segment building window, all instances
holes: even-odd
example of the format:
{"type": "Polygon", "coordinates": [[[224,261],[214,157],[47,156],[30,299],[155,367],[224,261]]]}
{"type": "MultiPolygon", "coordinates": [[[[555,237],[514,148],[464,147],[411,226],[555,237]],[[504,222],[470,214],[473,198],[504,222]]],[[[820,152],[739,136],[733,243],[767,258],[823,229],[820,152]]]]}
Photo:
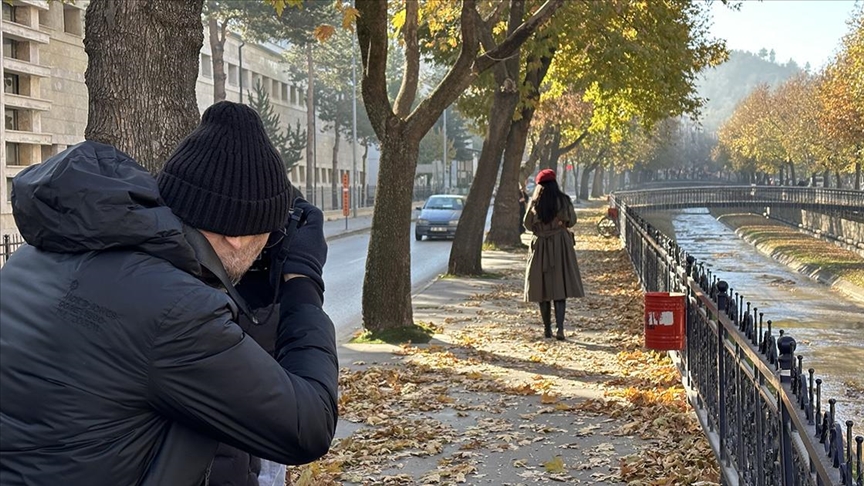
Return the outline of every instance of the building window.
{"type": "Polygon", "coordinates": [[[6,130],[19,130],[18,117],[18,111],[7,107],[4,114],[4,124],[6,130]]]}
{"type": "Polygon", "coordinates": [[[298,88],[298,104],[303,104],[305,100],[305,90],[301,88],[298,88]]]}
{"type": "Polygon", "coordinates": [[[60,152],[56,150],[59,145],[41,145],[41,158],[43,162],[57,153],[60,152]]]}
{"type": "Polygon", "coordinates": [[[232,86],[237,86],[239,77],[238,66],[228,63],[228,84],[232,86]]]}
{"type": "Polygon", "coordinates": [[[53,28],[51,20],[51,10],[47,11],[39,12],[38,16],[39,18],[39,26],[47,28],[53,28]]]}
{"type": "Polygon", "coordinates": [[[283,83],[281,83],[281,97],[282,99],[287,101],[288,99],[288,88],[287,84],[283,83]]]}
{"type": "Polygon", "coordinates": [[[284,99],[281,95],[280,82],[274,79],[272,82],[272,92],[274,99],[284,99]]]}
{"type": "Polygon", "coordinates": [[[81,37],[83,32],[83,27],[81,11],[80,9],[69,5],[64,5],[63,11],[64,17],[64,32],[81,37]]]}
{"type": "Polygon", "coordinates": [[[212,58],[205,54],[201,54],[201,72],[204,77],[208,78],[212,78],[212,58]]]}
{"type": "Polygon", "coordinates": [[[6,22],[16,22],[15,15],[15,8],[5,2],[2,2],[2,20],[6,22]]]}
{"type": "Polygon", "coordinates": [[[292,104],[297,104],[297,90],[295,86],[291,84],[290,91],[290,100],[292,104]]]}
{"type": "Polygon", "coordinates": [[[11,165],[15,166],[20,165],[19,148],[19,144],[10,142],[6,142],[6,161],[7,165],[11,165]]]}
{"type": "Polygon", "coordinates": [[[6,196],[7,196],[6,200],[11,203],[12,199],[12,191],[13,183],[12,185],[13,178],[7,176],[6,181],[6,188],[7,192],[6,196]]]}
{"type": "Polygon", "coordinates": [[[7,37],[3,37],[3,57],[8,58],[14,59],[18,59],[19,48],[18,42],[7,37]]]}
{"type": "Polygon", "coordinates": [[[298,181],[305,181],[306,176],[305,175],[305,167],[303,166],[299,166],[298,171],[299,174],[298,181]]]}
{"type": "Polygon", "coordinates": [[[16,74],[8,73],[4,73],[4,92],[11,94],[19,94],[19,76],[16,74]]]}

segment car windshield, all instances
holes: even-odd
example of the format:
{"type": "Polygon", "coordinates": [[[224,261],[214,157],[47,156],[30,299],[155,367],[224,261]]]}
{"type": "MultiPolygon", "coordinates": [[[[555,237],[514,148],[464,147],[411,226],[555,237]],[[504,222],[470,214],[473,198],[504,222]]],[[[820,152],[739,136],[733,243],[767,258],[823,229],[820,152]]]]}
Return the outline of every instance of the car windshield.
{"type": "Polygon", "coordinates": [[[461,198],[453,197],[431,197],[427,202],[424,209],[456,210],[463,210],[463,202],[461,198]]]}

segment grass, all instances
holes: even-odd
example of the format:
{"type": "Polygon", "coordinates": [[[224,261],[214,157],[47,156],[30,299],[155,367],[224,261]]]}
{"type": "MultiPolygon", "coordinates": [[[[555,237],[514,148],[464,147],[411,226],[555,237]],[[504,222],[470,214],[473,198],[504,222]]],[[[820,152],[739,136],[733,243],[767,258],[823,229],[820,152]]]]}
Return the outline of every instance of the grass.
{"type": "Polygon", "coordinates": [[[402,344],[406,343],[421,344],[429,343],[435,333],[442,329],[432,323],[419,321],[413,325],[384,330],[375,332],[367,330],[362,330],[350,340],[351,343],[365,344],[402,344]]]}
{"type": "Polygon", "coordinates": [[[789,257],[801,264],[824,269],[856,285],[864,287],[864,263],[859,255],[836,246],[831,243],[806,235],[791,227],[769,221],[762,217],[750,215],[731,215],[723,218],[741,232],[742,236],[760,245],[772,253],[789,257]]]}

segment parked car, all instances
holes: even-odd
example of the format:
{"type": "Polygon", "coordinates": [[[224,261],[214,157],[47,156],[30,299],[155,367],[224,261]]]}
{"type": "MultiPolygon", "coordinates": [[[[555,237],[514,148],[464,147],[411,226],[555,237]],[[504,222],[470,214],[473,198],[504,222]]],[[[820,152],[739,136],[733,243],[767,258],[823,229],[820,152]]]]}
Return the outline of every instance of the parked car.
{"type": "Polygon", "coordinates": [[[464,207],[465,197],[453,195],[432,195],[426,202],[424,206],[415,208],[420,211],[415,226],[415,238],[418,242],[425,237],[447,237],[451,238],[455,236],[456,229],[464,207]]]}

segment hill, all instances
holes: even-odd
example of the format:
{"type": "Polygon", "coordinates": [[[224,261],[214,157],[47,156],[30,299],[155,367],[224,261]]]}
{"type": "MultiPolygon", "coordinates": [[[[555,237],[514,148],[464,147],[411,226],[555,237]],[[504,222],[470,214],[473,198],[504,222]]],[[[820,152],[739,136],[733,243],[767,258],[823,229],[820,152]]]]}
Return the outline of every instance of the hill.
{"type": "Polygon", "coordinates": [[[769,54],[764,48],[759,55],[750,52],[737,50],[731,51],[728,62],[706,71],[697,84],[699,95],[708,100],[702,110],[701,122],[707,132],[714,132],[731,116],[737,103],[744,98],[759,84],[766,83],[773,88],[802,70],[791,58],[785,65],[774,61],[773,50],[769,54]]]}

